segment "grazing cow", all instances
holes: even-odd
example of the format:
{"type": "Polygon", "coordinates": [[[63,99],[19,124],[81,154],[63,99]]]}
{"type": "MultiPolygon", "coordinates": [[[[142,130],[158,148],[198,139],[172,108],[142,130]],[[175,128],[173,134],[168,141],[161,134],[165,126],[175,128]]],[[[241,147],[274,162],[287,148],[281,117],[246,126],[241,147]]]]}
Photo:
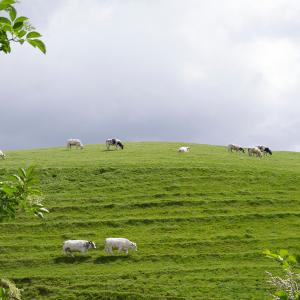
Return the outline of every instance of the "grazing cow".
{"type": "Polygon", "coordinates": [[[137,251],[137,247],[136,243],[132,242],[129,240],[125,238],[107,238],[105,241],[105,252],[108,254],[114,255],[113,250],[114,249],[118,249],[118,252],[125,251],[127,255],[128,254],[128,250],[129,248],[135,251],[137,251]]]}
{"type": "Polygon", "coordinates": [[[73,257],[72,252],[80,252],[84,254],[86,253],[88,249],[96,249],[96,246],[94,242],[85,240],[68,240],[64,242],[63,246],[63,250],[64,254],[71,254],[73,257]]]}
{"type": "Polygon", "coordinates": [[[4,152],[0,150],[0,158],[5,159],[6,155],[3,153],[4,152]]]}
{"type": "Polygon", "coordinates": [[[75,146],[77,150],[80,146],[80,149],[83,149],[83,145],[79,139],[70,139],[68,140],[67,141],[67,148],[70,149],[71,149],[72,146],[75,146]]]}
{"type": "Polygon", "coordinates": [[[178,152],[182,153],[189,152],[190,147],[180,147],[178,150],[178,152]]]}
{"type": "Polygon", "coordinates": [[[248,155],[251,156],[262,157],[262,153],[260,149],[257,147],[253,147],[255,148],[248,148],[248,155]]]}
{"type": "Polygon", "coordinates": [[[263,146],[257,146],[258,150],[259,148],[260,150],[264,155],[268,155],[268,154],[272,155],[272,152],[270,148],[263,146]]]}
{"type": "Polygon", "coordinates": [[[233,144],[229,144],[227,147],[228,151],[231,152],[235,151],[236,152],[241,152],[245,153],[245,151],[241,146],[233,144]]]}
{"type": "Polygon", "coordinates": [[[118,139],[112,138],[114,139],[107,139],[106,142],[106,146],[108,151],[110,148],[110,146],[115,146],[116,149],[121,148],[123,151],[124,147],[124,144],[118,139]]]}

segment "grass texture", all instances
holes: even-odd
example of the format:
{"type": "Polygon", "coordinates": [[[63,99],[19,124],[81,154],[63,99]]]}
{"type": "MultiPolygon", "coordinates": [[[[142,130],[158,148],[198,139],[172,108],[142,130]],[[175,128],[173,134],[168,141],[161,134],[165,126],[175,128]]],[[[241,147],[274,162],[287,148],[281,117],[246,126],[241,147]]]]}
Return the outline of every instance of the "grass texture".
{"type": "Polygon", "coordinates": [[[42,221],[21,213],[15,221],[0,224],[0,277],[13,279],[19,287],[24,288],[24,299],[186,299],[269,299],[267,288],[265,270],[275,272],[279,268],[274,262],[263,257],[261,253],[264,248],[274,249],[287,248],[293,253],[300,253],[299,235],[300,221],[300,153],[286,152],[274,152],[272,157],[255,158],[242,154],[227,152],[226,147],[180,143],[139,142],[135,143],[126,143],[123,151],[106,151],[104,145],[87,145],[84,150],[68,150],[64,147],[7,152],[8,158],[0,162],[0,176],[14,172],[17,168],[35,164],[40,178],[40,186],[45,196],[44,205],[50,209],[50,214],[42,221]],[[108,237],[125,237],[137,243],[138,251],[127,256],[123,254],[109,256],[104,253],[104,240],[108,237]],[[62,242],[67,239],[82,239],[93,240],[98,248],[84,256],[77,253],[74,258],[62,256],[62,242]],[[177,153],[178,146],[191,146],[190,153],[177,153]]]}

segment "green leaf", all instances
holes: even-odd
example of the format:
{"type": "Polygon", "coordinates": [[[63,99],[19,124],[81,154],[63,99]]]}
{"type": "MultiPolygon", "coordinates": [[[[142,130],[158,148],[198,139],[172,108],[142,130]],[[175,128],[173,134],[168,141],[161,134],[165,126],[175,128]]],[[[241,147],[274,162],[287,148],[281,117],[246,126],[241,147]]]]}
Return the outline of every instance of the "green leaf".
{"type": "Polygon", "coordinates": [[[3,0],[1,1],[0,2],[0,10],[4,10],[6,9],[11,5],[16,3],[16,1],[14,0],[3,0]]]}
{"type": "Polygon", "coordinates": [[[26,178],[26,172],[24,168],[19,168],[18,171],[19,176],[22,178],[26,178]]]}
{"type": "Polygon", "coordinates": [[[15,190],[15,188],[11,186],[8,185],[3,187],[2,186],[1,190],[6,193],[6,194],[10,196],[14,194],[15,190]]]}
{"type": "Polygon", "coordinates": [[[9,298],[8,299],[8,294],[7,290],[3,287],[1,287],[0,290],[0,296],[1,298],[0,299],[3,300],[8,300],[9,298]]]}
{"type": "Polygon", "coordinates": [[[9,9],[9,11],[10,18],[13,22],[15,20],[17,13],[16,9],[12,6],[10,6],[9,9]]]}
{"type": "Polygon", "coordinates": [[[34,47],[36,47],[36,45],[35,40],[28,39],[27,42],[34,47]]]}
{"type": "Polygon", "coordinates": [[[12,32],[13,30],[12,31],[12,26],[7,24],[6,24],[2,26],[2,30],[6,31],[7,32],[12,32]]]}
{"type": "Polygon", "coordinates": [[[290,267],[288,262],[287,261],[283,261],[285,262],[282,262],[282,266],[285,268],[289,268],[290,267]]]}
{"type": "Polygon", "coordinates": [[[16,35],[18,38],[22,38],[27,32],[26,30],[22,30],[22,31],[17,32],[16,35]]]}
{"type": "Polygon", "coordinates": [[[16,0],[1,0],[0,3],[2,5],[11,5],[16,3],[16,0]]]}
{"type": "Polygon", "coordinates": [[[26,37],[27,38],[29,39],[30,37],[30,39],[33,38],[41,37],[42,35],[39,33],[35,31],[31,31],[33,32],[29,32],[26,37]]]}
{"type": "Polygon", "coordinates": [[[288,296],[286,292],[284,291],[279,291],[275,293],[275,296],[279,297],[280,300],[288,300],[288,296]]]}
{"type": "Polygon", "coordinates": [[[15,23],[27,21],[25,20],[28,20],[28,18],[24,16],[22,16],[18,17],[15,21],[15,23]]]}
{"type": "Polygon", "coordinates": [[[11,51],[10,44],[8,43],[3,43],[2,46],[0,42],[0,51],[2,51],[7,54],[8,53],[12,52],[11,51]]]}
{"type": "Polygon", "coordinates": [[[24,39],[20,39],[18,42],[22,45],[25,41],[24,39]]]}
{"type": "Polygon", "coordinates": [[[265,249],[261,252],[265,255],[270,255],[271,253],[271,251],[269,249],[265,249]]]}
{"type": "Polygon", "coordinates": [[[28,39],[27,42],[32,45],[32,46],[37,47],[45,54],[46,53],[46,49],[45,45],[41,40],[37,39],[31,40],[33,39],[28,39]]]}
{"type": "Polygon", "coordinates": [[[287,257],[289,254],[288,250],[284,249],[280,249],[279,254],[281,257],[287,257]]]}
{"type": "Polygon", "coordinates": [[[42,212],[38,212],[37,214],[36,212],[36,216],[40,218],[44,218],[44,216],[42,212]]]}
{"type": "Polygon", "coordinates": [[[6,24],[11,25],[11,22],[8,18],[4,17],[0,17],[0,24],[3,23],[1,24],[6,24]]]}
{"type": "Polygon", "coordinates": [[[22,28],[24,23],[25,22],[15,22],[13,26],[13,30],[16,31],[22,28]]]}
{"type": "Polygon", "coordinates": [[[289,256],[288,257],[287,262],[292,265],[293,265],[297,264],[297,260],[296,256],[292,255],[291,255],[289,256]]]}
{"type": "Polygon", "coordinates": [[[8,180],[12,180],[15,181],[16,179],[17,178],[13,175],[8,175],[7,178],[8,180]]]}

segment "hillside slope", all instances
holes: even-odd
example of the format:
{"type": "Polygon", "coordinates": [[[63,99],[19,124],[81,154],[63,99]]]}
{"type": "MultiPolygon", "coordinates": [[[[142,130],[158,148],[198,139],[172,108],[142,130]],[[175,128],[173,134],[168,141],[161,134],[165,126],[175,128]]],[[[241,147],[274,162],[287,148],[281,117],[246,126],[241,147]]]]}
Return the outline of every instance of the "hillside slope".
{"type": "Polygon", "coordinates": [[[222,147],[192,144],[190,153],[178,154],[177,147],[185,143],[127,143],[123,151],[105,151],[104,145],[89,145],[83,150],[69,150],[58,148],[8,152],[8,160],[0,161],[1,175],[14,171],[17,167],[36,164],[41,180],[41,188],[45,195],[45,206],[50,208],[51,212],[43,222],[28,216],[20,216],[15,223],[0,224],[1,235],[0,246],[0,277],[13,278],[19,286],[24,287],[24,299],[238,299],[268,299],[265,281],[265,270],[276,271],[278,266],[262,256],[261,251],[265,248],[275,249],[284,248],[300,253],[299,235],[300,219],[300,153],[284,152],[275,152],[273,156],[260,159],[241,154],[229,153],[222,147]],[[106,256],[103,250],[103,242],[106,237],[127,237],[138,244],[138,251],[129,255],[106,256]],[[98,249],[89,252],[87,256],[66,257],[62,256],[62,242],[67,239],[90,239],[96,242],[98,249]]]}

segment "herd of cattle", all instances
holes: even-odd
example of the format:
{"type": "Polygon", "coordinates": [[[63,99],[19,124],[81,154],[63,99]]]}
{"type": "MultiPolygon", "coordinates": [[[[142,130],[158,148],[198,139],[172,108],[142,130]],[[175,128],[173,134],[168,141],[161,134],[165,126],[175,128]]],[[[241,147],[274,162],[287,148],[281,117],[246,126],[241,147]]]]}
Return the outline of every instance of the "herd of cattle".
{"type": "MultiPolygon", "coordinates": [[[[118,249],[119,253],[125,251],[128,255],[128,249],[130,248],[135,251],[137,250],[137,245],[129,240],[124,238],[107,238],[105,241],[105,253],[113,255],[113,249],[118,249]]],[[[63,249],[64,254],[73,254],[70,252],[77,252],[85,253],[89,249],[96,249],[95,243],[91,241],[79,240],[69,240],[64,242],[63,249]]],[[[269,147],[263,146],[259,146],[251,148],[246,148],[248,152],[249,156],[261,157],[264,155],[272,155],[272,152],[269,147]]],[[[110,146],[115,146],[116,150],[117,148],[123,149],[124,147],[123,143],[118,139],[106,139],[106,146],[109,151],[110,146]]],[[[83,145],[79,139],[70,139],[67,143],[67,148],[71,149],[72,146],[83,149],[83,145]]],[[[229,144],[227,148],[229,152],[241,152],[245,153],[245,149],[238,145],[233,144],[229,144]]],[[[190,147],[183,146],[178,149],[178,152],[183,153],[189,152],[190,147]]]]}
{"type": "MultiPolygon", "coordinates": [[[[251,148],[246,148],[248,152],[248,155],[251,156],[261,157],[264,155],[272,155],[272,152],[270,148],[265,146],[264,146],[260,145],[262,146],[258,146],[251,148]]],[[[227,148],[229,152],[233,152],[233,151],[237,152],[241,152],[245,153],[245,149],[242,147],[238,145],[233,144],[229,144],[227,148]]]]}
{"type": "MultiPolygon", "coordinates": [[[[136,243],[132,242],[125,238],[107,238],[105,241],[105,247],[104,249],[107,254],[113,255],[113,249],[117,249],[120,254],[123,250],[127,255],[129,249],[136,251],[137,247],[136,243]]],[[[90,249],[96,249],[96,245],[93,241],[81,240],[68,240],[63,243],[63,253],[67,255],[69,254],[73,256],[72,252],[80,252],[84,254],[90,249]]],[[[229,144],[227,148],[229,152],[241,152],[245,153],[245,149],[247,149],[249,156],[261,157],[264,155],[272,155],[272,152],[269,147],[261,146],[250,148],[244,148],[238,145],[233,144],[229,144]]],[[[124,149],[124,144],[119,139],[114,138],[110,139],[107,139],[105,144],[108,151],[112,145],[117,149],[124,149]]],[[[68,139],[67,142],[67,148],[72,150],[72,147],[83,149],[85,147],[79,139],[68,139]]],[[[183,146],[178,149],[178,152],[183,153],[189,152],[190,147],[183,146]]],[[[5,154],[0,149],[0,158],[5,159],[5,154]]]]}
{"type": "MultiPolygon", "coordinates": [[[[250,157],[251,156],[261,157],[264,155],[272,155],[272,152],[270,148],[265,146],[259,146],[251,148],[246,148],[250,157]]],[[[229,144],[227,147],[228,151],[231,152],[241,152],[245,153],[245,149],[242,147],[238,145],[233,144],[229,144]]],[[[178,152],[183,153],[189,152],[190,148],[191,147],[187,147],[183,146],[178,149],[178,152]]]]}
{"type": "MultiPolygon", "coordinates": [[[[252,156],[261,157],[264,155],[272,155],[272,152],[270,148],[265,146],[258,146],[251,148],[244,148],[239,145],[233,144],[228,144],[227,148],[229,152],[241,152],[245,153],[245,149],[247,149],[249,156],[252,156]]],[[[124,149],[124,145],[121,141],[121,140],[114,138],[110,139],[107,139],[105,143],[106,145],[107,150],[109,150],[111,146],[114,146],[116,150],[117,149],[124,149]]],[[[83,143],[78,139],[68,139],[67,142],[67,147],[68,149],[72,149],[72,147],[83,149],[84,147],[83,143]]],[[[178,152],[183,153],[189,152],[190,148],[190,147],[183,146],[178,149],[178,152]]],[[[0,149],[0,158],[5,159],[6,155],[0,149]]]]}
{"type": "MultiPolygon", "coordinates": [[[[272,155],[272,152],[269,147],[263,146],[259,146],[251,148],[246,148],[250,157],[251,156],[261,157],[264,155],[272,155]]],[[[110,146],[114,146],[117,149],[124,149],[124,145],[121,141],[121,140],[113,138],[114,139],[107,139],[106,142],[106,146],[108,151],[110,148],[110,146]]],[[[69,139],[67,142],[67,148],[70,149],[73,145],[74,147],[83,149],[83,145],[81,141],[78,139],[69,139]]],[[[241,152],[245,153],[245,149],[242,147],[238,145],[234,144],[229,144],[227,148],[229,152],[241,152]]],[[[190,148],[191,147],[183,146],[178,149],[178,152],[183,153],[189,152],[190,148]]]]}

